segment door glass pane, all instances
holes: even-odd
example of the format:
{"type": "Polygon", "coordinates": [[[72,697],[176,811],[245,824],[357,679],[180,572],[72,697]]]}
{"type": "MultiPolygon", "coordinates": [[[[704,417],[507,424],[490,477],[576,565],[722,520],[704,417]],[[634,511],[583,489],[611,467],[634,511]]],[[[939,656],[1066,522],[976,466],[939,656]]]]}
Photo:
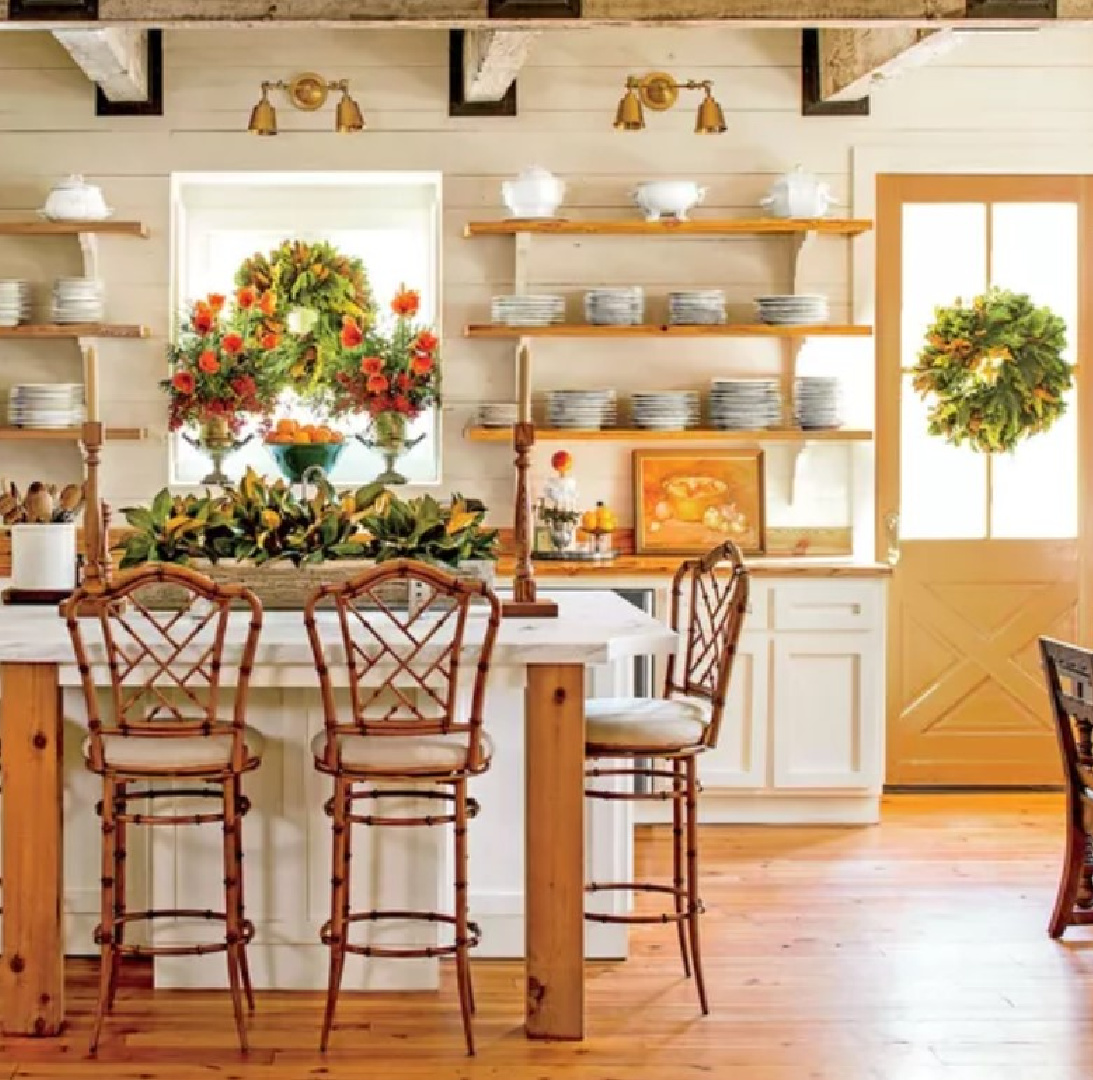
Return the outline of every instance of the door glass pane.
{"type": "MultiPolygon", "coordinates": [[[[1064,538],[1078,535],[1077,417],[1072,392],[1067,413],[1051,430],[1025,441],[1010,455],[996,455],[993,462],[991,521],[991,535],[1000,538],[1064,538]]],[[[1073,203],[994,204],[992,228],[992,280],[998,286],[1028,293],[1036,303],[1045,304],[1067,321],[1067,359],[1074,361],[1077,334],[1078,280],[1078,231],[1077,206],[1073,203]]]]}
{"type": "MultiPolygon", "coordinates": [[[[987,281],[987,210],[983,203],[907,204],[903,205],[902,268],[901,367],[913,366],[937,305],[951,304],[957,297],[969,298],[983,291],[987,281]]],[[[952,447],[927,432],[928,401],[923,401],[904,376],[901,386],[901,535],[907,539],[983,538],[987,531],[987,463],[984,456],[963,448],[952,447]]]]}

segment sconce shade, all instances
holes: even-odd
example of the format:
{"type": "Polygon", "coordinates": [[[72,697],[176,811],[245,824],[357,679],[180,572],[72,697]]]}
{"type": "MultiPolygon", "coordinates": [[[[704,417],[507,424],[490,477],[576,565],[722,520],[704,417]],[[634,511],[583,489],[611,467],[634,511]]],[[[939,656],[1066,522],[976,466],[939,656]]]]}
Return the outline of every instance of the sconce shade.
{"type": "Polygon", "coordinates": [[[720,105],[708,92],[698,107],[695,129],[696,133],[722,133],[727,129],[723,111],[720,105]]]}
{"type": "Polygon", "coordinates": [[[365,125],[361,110],[355,100],[349,96],[348,91],[343,91],[343,95],[336,108],[336,131],[340,133],[358,132],[364,129],[365,125]]]}
{"type": "Polygon", "coordinates": [[[261,98],[252,111],[248,126],[248,130],[252,133],[264,136],[272,136],[277,134],[276,112],[269,100],[267,90],[263,89],[261,98]]]}
{"type": "Polygon", "coordinates": [[[645,124],[643,107],[640,100],[632,87],[627,89],[618,106],[614,127],[621,130],[640,130],[644,128],[645,124]]]}

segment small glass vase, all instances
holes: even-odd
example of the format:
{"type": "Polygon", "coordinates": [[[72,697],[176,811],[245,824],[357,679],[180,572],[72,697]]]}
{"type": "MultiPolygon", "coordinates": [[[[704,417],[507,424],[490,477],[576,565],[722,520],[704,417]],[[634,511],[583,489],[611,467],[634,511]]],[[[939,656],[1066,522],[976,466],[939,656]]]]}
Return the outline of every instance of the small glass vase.
{"type": "Polygon", "coordinates": [[[376,482],[388,485],[402,485],[408,482],[405,476],[396,470],[395,466],[400,458],[425,438],[424,433],[413,439],[407,439],[408,418],[399,412],[383,412],[372,418],[369,437],[358,434],[357,439],[364,445],[379,452],[383,456],[385,469],[375,478],[376,482]]]}
{"type": "Polygon", "coordinates": [[[212,471],[201,480],[202,484],[223,486],[230,483],[230,479],[223,471],[223,463],[232,455],[251,441],[254,435],[248,435],[241,440],[236,438],[226,417],[213,417],[202,422],[197,439],[183,432],[183,436],[190,445],[207,455],[212,461],[212,471]]]}

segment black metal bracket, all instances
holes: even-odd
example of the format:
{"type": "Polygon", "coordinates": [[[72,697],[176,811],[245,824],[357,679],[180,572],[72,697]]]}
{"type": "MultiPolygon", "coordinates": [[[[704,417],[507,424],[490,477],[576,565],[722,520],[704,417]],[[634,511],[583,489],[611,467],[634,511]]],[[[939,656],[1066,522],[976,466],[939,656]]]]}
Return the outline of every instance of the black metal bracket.
{"type": "Polygon", "coordinates": [[[98,0],[9,0],[8,9],[8,18],[12,21],[24,20],[28,21],[64,19],[98,20],[98,0]]]}
{"type": "Polygon", "coordinates": [[[819,30],[806,28],[802,31],[801,54],[802,116],[868,116],[870,111],[869,97],[847,101],[824,101],[820,92],[821,80],[819,38],[819,30]]]}
{"type": "Polygon", "coordinates": [[[569,19],[580,18],[582,14],[582,0],[489,0],[488,17],[499,19],[547,19],[556,18],[569,19]]]}
{"type": "Polygon", "coordinates": [[[100,87],[96,87],[96,115],[101,117],[112,116],[163,116],[163,51],[161,30],[148,30],[146,47],[147,95],[144,101],[112,101],[107,98],[100,87]]]}
{"type": "Polygon", "coordinates": [[[449,38],[449,117],[511,117],[517,115],[517,93],[515,80],[499,101],[473,102],[464,98],[465,79],[464,56],[465,31],[461,30],[450,30],[449,38]]]}

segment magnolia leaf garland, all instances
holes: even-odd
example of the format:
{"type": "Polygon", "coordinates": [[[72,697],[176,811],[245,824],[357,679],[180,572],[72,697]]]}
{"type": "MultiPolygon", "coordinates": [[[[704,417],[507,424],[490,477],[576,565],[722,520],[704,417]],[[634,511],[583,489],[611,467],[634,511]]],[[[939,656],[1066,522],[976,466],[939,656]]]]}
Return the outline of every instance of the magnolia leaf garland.
{"type": "Polygon", "coordinates": [[[1067,344],[1065,320],[1046,307],[1035,305],[1028,295],[994,288],[966,304],[958,298],[952,307],[939,307],[912,372],[912,386],[923,398],[931,398],[927,430],[954,445],[970,444],[973,449],[984,452],[1012,451],[1022,439],[1049,429],[1066,411],[1065,393],[1073,384],[1072,365],[1062,357],[1067,344]]]}

